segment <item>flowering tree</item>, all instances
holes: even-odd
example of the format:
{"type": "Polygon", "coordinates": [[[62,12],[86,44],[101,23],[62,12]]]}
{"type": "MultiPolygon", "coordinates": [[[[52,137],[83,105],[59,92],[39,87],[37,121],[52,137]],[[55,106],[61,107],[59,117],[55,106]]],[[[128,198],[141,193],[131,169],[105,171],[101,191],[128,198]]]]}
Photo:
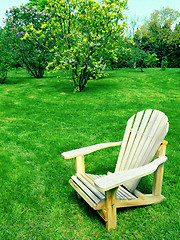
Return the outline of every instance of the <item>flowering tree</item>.
{"type": "Polygon", "coordinates": [[[45,8],[46,5],[47,7],[47,1],[49,0],[29,0],[29,2],[25,5],[30,6],[36,6],[38,10],[44,10],[45,8]]]}
{"type": "Polygon", "coordinates": [[[56,69],[70,69],[72,73],[74,91],[82,91],[84,88],[88,80],[92,78],[98,78],[102,75],[106,65],[106,60],[110,57],[116,59],[116,49],[118,40],[123,37],[124,25],[123,9],[126,9],[126,0],[102,0],[101,3],[94,0],[48,0],[48,5],[47,10],[51,12],[52,18],[47,25],[45,23],[44,28],[52,30],[52,35],[56,42],[51,51],[56,53],[56,57],[52,64],[56,64],[56,69]]]}
{"type": "Polygon", "coordinates": [[[10,48],[11,54],[14,59],[19,59],[19,63],[25,67],[34,77],[39,78],[43,77],[46,68],[51,58],[51,54],[49,50],[49,45],[53,44],[53,39],[50,38],[50,32],[46,30],[43,26],[49,20],[51,16],[46,10],[41,11],[34,7],[22,6],[19,8],[13,8],[6,12],[6,16],[7,16],[5,29],[6,33],[6,41],[10,44],[10,48]]]}

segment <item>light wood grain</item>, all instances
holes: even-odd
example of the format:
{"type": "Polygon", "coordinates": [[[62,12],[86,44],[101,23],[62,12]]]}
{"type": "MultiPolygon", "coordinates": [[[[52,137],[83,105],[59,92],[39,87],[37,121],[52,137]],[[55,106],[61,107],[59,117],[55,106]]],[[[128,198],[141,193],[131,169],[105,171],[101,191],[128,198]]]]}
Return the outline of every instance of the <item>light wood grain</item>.
{"type": "Polygon", "coordinates": [[[71,177],[74,182],[75,182],[77,186],[79,186],[86,195],[87,196],[89,196],[93,202],[97,204],[100,200],[96,195],[83,184],[76,176],[73,176],[71,177]]]}
{"type": "Polygon", "coordinates": [[[85,169],[84,156],[79,156],[77,157],[76,157],[75,161],[76,173],[79,173],[84,174],[85,173],[85,169]]]}
{"type": "MultiPolygon", "coordinates": [[[[140,126],[136,134],[136,137],[133,144],[130,154],[124,169],[118,169],[120,170],[124,170],[132,168],[131,165],[133,162],[134,156],[136,152],[139,145],[140,141],[142,137],[148,122],[152,112],[151,108],[150,110],[146,110],[145,114],[144,115],[140,126]]],[[[123,160],[126,161],[126,160],[127,159],[123,160]]]]}
{"type": "Polygon", "coordinates": [[[123,157],[123,160],[121,164],[121,169],[126,170],[130,164],[130,159],[128,158],[130,153],[133,146],[134,141],[137,134],[138,129],[143,115],[144,111],[140,111],[142,112],[138,112],[136,116],[135,122],[134,122],[133,126],[129,139],[126,149],[125,153],[123,157]]]}
{"type": "Polygon", "coordinates": [[[61,154],[64,159],[69,159],[74,158],[80,156],[86,155],[98,150],[99,150],[110,147],[116,146],[120,146],[122,142],[112,142],[108,143],[102,143],[86,147],[81,148],[79,149],[73,150],[66,152],[64,152],[61,154]]]}
{"type": "Polygon", "coordinates": [[[94,187],[84,176],[80,174],[76,174],[77,177],[79,177],[77,178],[81,180],[86,187],[100,199],[103,200],[101,199],[105,199],[105,194],[104,194],[97,190],[98,189],[94,187]]]}
{"type": "MultiPolygon", "coordinates": [[[[147,149],[148,155],[145,153],[143,161],[144,163],[144,165],[150,162],[154,156],[158,149],[160,145],[159,143],[160,143],[167,133],[169,124],[167,123],[163,130],[160,134],[156,140],[156,143],[155,141],[154,145],[150,151],[149,150],[149,153],[147,149]]],[[[130,183],[127,183],[126,186],[130,191],[133,191],[137,186],[140,180],[139,178],[137,181],[134,181],[130,183]]]]}
{"type": "Polygon", "coordinates": [[[84,200],[95,210],[97,210],[101,217],[105,220],[107,229],[109,230],[116,227],[116,209],[119,208],[136,206],[149,205],[155,203],[161,202],[165,197],[161,195],[163,175],[164,163],[167,159],[165,153],[167,142],[163,140],[167,133],[169,128],[168,118],[165,114],[157,110],[147,109],[149,110],[139,112],[136,116],[134,115],[128,120],[124,135],[122,142],[102,143],[62,153],[62,156],[66,159],[75,158],[76,175],[73,175],[69,181],[71,185],[84,200]],[[121,147],[114,174],[109,172],[107,175],[94,175],[85,173],[84,155],[91,153],[98,150],[121,145],[121,147]],[[141,178],[152,173],[154,172],[154,179],[153,183],[152,194],[143,194],[136,189],[137,186],[141,178]],[[156,158],[153,162],[152,159],[157,151],[156,158]]]}
{"type": "Polygon", "coordinates": [[[69,182],[71,185],[76,191],[89,205],[91,207],[94,209],[96,209],[96,205],[98,205],[93,201],[91,201],[93,200],[89,198],[86,194],[86,193],[83,192],[82,189],[75,184],[71,178],[69,181],[69,182]]]}
{"type": "Polygon", "coordinates": [[[144,166],[137,168],[123,171],[114,173],[95,180],[95,185],[98,189],[102,191],[106,191],[121,185],[128,181],[134,180],[150,174],[154,172],[160,164],[164,163],[167,159],[167,158],[165,155],[164,157],[156,159],[152,162],[144,166]]]}
{"type": "MultiPolygon", "coordinates": [[[[153,185],[152,194],[156,196],[160,196],[161,195],[162,187],[163,176],[164,168],[164,164],[161,164],[158,168],[154,175],[153,185]]],[[[167,142],[165,141],[164,140],[161,146],[157,152],[156,157],[161,157],[165,156],[166,150],[166,148],[167,142]]]]}
{"type": "Polygon", "coordinates": [[[117,208],[131,207],[136,206],[142,206],[154,204],[158,203],[165,199],[166,198],[162,195],[158,196],[155,196],[151,194],[145,194],[147,195],[140,196],[140,197],[128,200],[129,199],[125,200],[118,200],[117,198],[117,208]]]}
{"type": "Polygon", "coordinates": [[[116,198],[116,194],[117,188],[113,188],[115,189],[112,189],[106,192],[106,203],[107,219],[106,226],[107,230],[114,229],[116,226],[116,219],[117,215],[116,210],[117,212],[116,207],[117,209],[116,202],[117,204],[116,198]]]}
{"type": "Polygon", "coordinates": [[[130,133],[134,119],[135,115],[134,115],[128,120],[124,135],[121,148],[120,151],[118,159],[116,166],[115,173],[117,170],[118,172],[121,166],[122,162],[122,161],[125,151],[129,137],[130,137],[130,133]]]}

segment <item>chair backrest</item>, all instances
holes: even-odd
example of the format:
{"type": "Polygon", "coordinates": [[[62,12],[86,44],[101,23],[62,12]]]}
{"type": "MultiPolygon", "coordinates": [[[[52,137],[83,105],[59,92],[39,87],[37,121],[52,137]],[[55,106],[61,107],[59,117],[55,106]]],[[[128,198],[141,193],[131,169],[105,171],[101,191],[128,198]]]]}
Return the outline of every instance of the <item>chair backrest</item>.
{"type": "MultiPolygon", "coordinates": [[[[169,127],[168,120],[167,116],[163,113],[157,110],[153,110],[149,109],[149,110],[139,112],[135,115],[134,115],[128,120],[123,139],[118,159],[115,170],[115,172],[139,167],[151,162],[160,145],[167,133],[169,127]]],[[[129,190],[134,191],[137,186],[140,180],[141,179],[131,182],[129,182],[125,185],[129,190]]]]}

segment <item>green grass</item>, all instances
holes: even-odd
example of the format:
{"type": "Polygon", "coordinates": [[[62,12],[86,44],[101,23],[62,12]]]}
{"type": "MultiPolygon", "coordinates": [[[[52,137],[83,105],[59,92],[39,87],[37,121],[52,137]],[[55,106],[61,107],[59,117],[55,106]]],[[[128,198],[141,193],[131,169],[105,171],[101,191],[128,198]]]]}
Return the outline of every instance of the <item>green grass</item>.
{"type": "MultiPolygon", "coordinates": [[[[28,76],[24,70],[11,71],[5,84],[0,86],[0,185],[0,239],[111,239],[179,239],[179,220],[178,216],[179,206],[179,167],[178,160],[179,146],[178,142],[179,136],[179,89],[180,69],[168,69],[164,72],[159,69],[146,69],[142,74],[140,70],[124,69],[109,72],[109,76],[99,80],[89,81],[84,92],[73,94],[64,75],[57,79],[55,74],[46,75],[44,79],[35,79],[28,76]],[[163,184],[163,193],[166,197],[165,201],[155,205],[135,208],[119,209],[117,216],[117,228],[109,232],[104,228],[104,223],[96,212],[89,207],[83,200],[77,200],[75,190],[69,185],[68,180],[75,171],[74,160],[64,160],[59,153],[69,150],[103,142],[120,141],[123,136],[127,120],[136,112],[148,108],[162,110],[169,118],[170,128],[166,139],[169,143],[167,147],[168,160],[165,164],[165,170],[163,184]]],[[[86,171],[97,174],[109,171],[114,171],[119,149],[115,147],[90,154],[86,158],[86,171]]],[[[147,191],[151,191],[153,175],[142,180],[139,187],[147,191]]]]}

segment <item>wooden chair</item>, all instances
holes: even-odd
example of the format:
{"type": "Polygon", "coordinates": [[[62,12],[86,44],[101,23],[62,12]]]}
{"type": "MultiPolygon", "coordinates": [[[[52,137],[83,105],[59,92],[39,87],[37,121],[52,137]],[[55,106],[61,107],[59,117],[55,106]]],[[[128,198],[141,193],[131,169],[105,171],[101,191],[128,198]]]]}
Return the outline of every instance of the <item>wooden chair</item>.
{"type": "Polygon", "coordinates": [[[168,131],[169,124],[167,116],[162,112],[155,110],[147,110],[139,112],[128,120],[124,135],[122,142],[103,143],[62,153],[62,156],[66,159],[75,158],[76,174],[72,176],[69,181],[72,186],[83,199],[95,210],[97,210],[101,217],[105,220],[107,229],[116,228],[116,208],[129,207],[133,206],[148,205],[160,202],[165,198],[161,193],[163,175],[164,163],[167,159],[165,152],[167,143],[164,139],[168,131]],[[84,156],[85,155],[101,149],[121,145],[121,147],[118,159],[114,173],[109,173],[106,175],[94,175],[85,173],[84,156]],[[142,177],[150,174],[154,172],[154,177],[152,190],[152,194],[144,194],[136,189],[139,182],[142,177]],[[152,162],[152,160],[156,153],[156,158],[152,162]]]}

